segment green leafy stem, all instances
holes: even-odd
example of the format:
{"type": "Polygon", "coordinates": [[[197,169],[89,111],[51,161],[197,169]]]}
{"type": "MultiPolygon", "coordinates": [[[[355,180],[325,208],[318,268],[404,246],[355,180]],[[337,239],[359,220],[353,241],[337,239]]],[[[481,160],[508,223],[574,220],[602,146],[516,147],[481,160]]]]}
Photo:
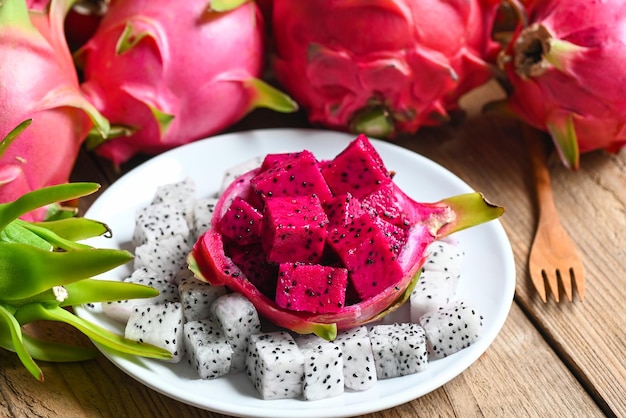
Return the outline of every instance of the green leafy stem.
{"type": "Polygon", "coordinates": [[[0,204],[0,347],[15,352],[26,369],[37,379],[43,381],[43,374],[35,360],[58,362],[80,361],[93,358],[97,352],[92,348],[74,346],[36,339],[23,331],[23,326],[37,320],[64,322],[74,327],[98,344],[118,352],[152,358],[167,359],[172,357],[168,351],[151,345],[130,340],[75,315],[67,307],[93,303],[156,296],[158,291],[148,286],[123,282],[103,280],[94,277],[132,260],[132,254],[123,250],[94,248],[78,241],[111,233],[109,228],[101,222],[84,218],[68,218],[46,222],[30,222],[22,220],[21,216],[35,209],[55,203],[79,198],[99,190],[99,185],[95,183],[70,183],[40,189],[25,194],[14,201],[0,204]]]}

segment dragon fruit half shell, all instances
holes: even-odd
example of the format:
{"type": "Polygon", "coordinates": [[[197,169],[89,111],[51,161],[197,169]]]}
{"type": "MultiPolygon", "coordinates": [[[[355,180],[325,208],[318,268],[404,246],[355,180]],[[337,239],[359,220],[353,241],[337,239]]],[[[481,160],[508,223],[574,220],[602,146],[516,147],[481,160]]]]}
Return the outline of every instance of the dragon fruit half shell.
{"type": "MultiPolygon", "coordinates": [[[[450,197],[434,203],[418,203],[403,192],[387,176],[380,177],[372,173],[388,173],[377,153],[370,160],[359,153],[360,158],[346,158],[355,144],[363,144],[361,135],[336,159],[326,164],[311,162],[306,151],[289,154],[283,162],[274,163],[276,156],[265,160],[261,166],[243,174],[230,184],[217,202],[209,229],[197,240],[188,259],[191,269],[199,279],[243,294],[253,303],[260,315],[283,327],[302,334],[314,333],[324,338],[334,339],[338,330],[351,328],[374,321],[397,309],[410,295],[426,257],[426,249],[429,244],[453,233],[498,218],[505,209],[488,203],[479,192],[450,197]],[[335,299],[335,287],[341,286],[333,273],[321,266],[327,291],[312,291],[316,278],[306,277],[306,293],[296,293],[297,282],[284,286],[281,294],[276,284],[270,293],[265,292],[266,287],[259,280],[269,281],[277,275],[290,282],[294,277],[285,275],[298,269],[315,268],[323,264],[336,271],[347,267],[364,288],[370,286],[367,294],[360,294],[354,301],[335,299]],[[241,239],[247,231],[239,230],[233,235],[229,233],[236,221],[253,229],[258,222],[262,223],[261,244],[263,257],[252,270],[246,270],[246,264],[234,257],[239,253],[250,259],[260,252],[244,252],[255,245],[241,239]],[[258,206],[263,215],[263,220],[253,219],[240,211],[231,216],[234,207],[241,199],[258,206]],[[349,207],[347,195],[340,190],[347,187],[353,192],[366,194],[364,212],[349,207]],[[324,197],[320,190],[328,189],[323,176],[338,194],[324,197]],[[287,201],[294,205],[284,211],[274,210],[274,206],[287,201]],[[316,309],[330,300],[341,304],[316,309]],[[305,309],[295,308],[296,304],[303,306],[314,298],[318,298],[305,309]],[[297,251],[304,262],[292,264],[297,251]],[[281,265],[277,272],[260,266],[281,265]],[[375,279],[373,284],[363,282],[366,274],[375,279]],[[373,233],[385,224],[384,236],[373,233]],[[312,174],[316,169],[321,183],[316,183],[312,174]],[[276,260],[271,256],[280,252],[285,259],[276,260]],[[387,193],[387,198],[376,201],[380,193],[387,193]],[[396,221],[404,227],[394,228],[391,223],[396,221]],[[309,197],[325,208],[322,212],[309,197]],[[396,239],[389,236],[392,231],[397,231],[396,239]],[[297,302],[296,296],[310,299],[297,302]],[[284,298],[294,303],[281,303],[284,298]],[[315,248],[321,242],[322,250],[315,248]],[[393,272],[385,275],[384,270],[393,272]]],[[[372,147],[358,145],[363,150],[374,152],[372,147]]]]}
{"type": "Polygon", "coordinates": [[[525,2],[528,23],[520,25],[502,57],[502,64],[513,89],[504,107],[536,128],[550,132],[564,165],[573,169],[579,168],[579,154],[598,149],[616,151],[626,144],[626,88],[623,65],[626,60],[626,32],[620,29],[626,25],[626,3],[619,0],[595,1],[567,1],[546,0],[525,2]]]}
{"type": "Polygon", "coordinates": [[[440,124],[448,119],[448,111],[457,108],[460,96],[490,79],[492,72],[486,61],[494,59],[499,48],[490,35],[499,1],[487,0],[418,1],[398,0],[310,0],[304,1],[274,0],[272,30],[276,49],[273,64],[277,79],[306,111],[311,122],[340,130],[348,130],[376,137],[387,137],[402,132],[415,132],[420,126],[440,124]]]}
{"type": "MultiPolygon", "coordinates": [[[[46,11],[29,13],[24,0],[8,0],[0,3],[0,81],[0,175],[0,202],[12,201],[30,191],[51,185],[67,182],[82,143],[94,124],[104,135],[108,130],[108,123],[82,95],[73,61],[63,33],[63,20],[72,2],[65,0],[53,0],[46,11]],[[22,132],[10,142],[11,132],[22,132]]],[[[27,220],[40,220],[46,216],[46,209],[41,209],[24,216],[27,220]]]]}
{"type": "Polygon", "coordinates": [[[250,1],[192,0],[172,4],[165,1],[114,1],[110,2],[109,7],[95,34],[77,54],[77,59],[84,68],[85,81],[82,85],[83,91],[99,110],[111,121],[113,134],[104,142],[88,142],[99,154],[119,165],[137,153],[157,153],[219,132],[237,121],[253,108],[262,106],[284,111],[294,111],[296,106],[293,101],[259,79],[263,63],[264,41],[264,23],[256,4],[250,1]]]}

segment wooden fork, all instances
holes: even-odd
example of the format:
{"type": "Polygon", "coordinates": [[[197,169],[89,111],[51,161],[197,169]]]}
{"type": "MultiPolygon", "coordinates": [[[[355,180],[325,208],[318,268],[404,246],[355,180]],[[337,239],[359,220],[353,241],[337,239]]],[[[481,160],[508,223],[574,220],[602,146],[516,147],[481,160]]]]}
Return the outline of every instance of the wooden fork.
{"type": "Polygon", "coordinates": [[[543,135],[531,127],[524,125],[524,136],[530,155],[534,176],[539,212],[539,218],[528,262],[531,279],[544,304],[547,300],[545,282],[547,282],[556,301],[559,302],[559,283],[560,281],[568,301],[572,302],[573,283],[582,302],[584,297],[585,280],[583,266],[573,242],[562,226],[554,203],[547,163],[547,154],[543,135]]]}

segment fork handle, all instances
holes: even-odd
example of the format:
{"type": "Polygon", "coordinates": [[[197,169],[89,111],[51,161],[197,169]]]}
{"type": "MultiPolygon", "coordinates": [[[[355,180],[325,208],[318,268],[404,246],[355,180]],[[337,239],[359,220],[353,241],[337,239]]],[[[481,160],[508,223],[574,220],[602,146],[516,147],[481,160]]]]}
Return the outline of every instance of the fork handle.
{"type": "Polygon", "coordinates": [[[539,210],[544,216],[539,219],[545,219],[545,215],[549,217],[548,221],[559,221],[555,216],[556,212],[547,161],[549,155],[546,148],[544,137],[541,132],[525,124],[523,126],[523,135],[528,148],[534,177],[539,210]]]}

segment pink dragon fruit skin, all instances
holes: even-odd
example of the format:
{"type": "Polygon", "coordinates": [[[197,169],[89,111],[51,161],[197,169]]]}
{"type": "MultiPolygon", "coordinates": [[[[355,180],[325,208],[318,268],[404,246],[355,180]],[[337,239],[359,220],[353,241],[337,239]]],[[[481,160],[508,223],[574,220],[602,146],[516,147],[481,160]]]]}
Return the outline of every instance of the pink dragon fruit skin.
{"type": "Polygon", "coordinates": [[[512,86],[512,90],[505,107],[533,126],[550,133],[564,165],[572,169],[578,169],[580,154],[602,148],[613,152],[626,145],[626,117],[625,108],[626,86],[623,82],[623,64],[626,60],[625,34],[618,29],[626,24],[626,3],[618,0],[612,0],[600,2],[576,1],[563,2],[548,0],[526,2],[527,26],[520,25],[503,55],[501,61],[512,86]]]}
{"type": "Polygon", "coordinates": [[[414,132],[424,125],[439,125],[448,118],[447,111],[458,108],[458,99],[465,93],[491,79],[492,73],[487,61],[494,60],[499,48],[489,37],[499,2],[494,0],[415,1],[407,0],[377,0],[362,2],[347,0],[311,0],[307,1],[275,0],[273,4],[273,33],[276,49],[273,65],[278,81],[306,111],[311,122],[340,130],[348,130],[376,137],[389,137],[402,132],[414,132]]]}
{"type": "Polygon", "coordinates": [[[86,95],[111,122],[116,133],[103,142],[89,143],[99,154],[109,159],[115,164],[121,164],[137,153],[157,153],[217,133],[240,119],[253,108],[262,106],[284,111],[293,111],[296,107],[292,100],[258,79],[263,65],[264,41],[264,23],[254,2],[248,1],[231,10],[216,12],[210,8],[218,4],[223,11],[224,1],[192,0],[178,3],[173,8],[169,2],[151,0],[121,1],[113,0],[93,37],[76,55],[84,68],[85,81],[81,86],[86,95]]]}
{"type": "MultiPolygon", "coordinates": [[[[108,131],[108,123],[81,94],[75,68],[63,34],[63,20],[71,2],[64,0],[51,2],[49,11],[28,13],[24,0],[9,0],[0,4],[0,57],[0,80],[0,138],[4,138],[15,128],[26,120],[33,120],[10,145],[0,155],[0,202],[11,201],[32,190],[55,184],[67,182],[82,143],[95,122],[100,132],[108,131]]],[[[23,216],[29,220],[42,220],[46,215],[46,208],[23,216]]]]}

